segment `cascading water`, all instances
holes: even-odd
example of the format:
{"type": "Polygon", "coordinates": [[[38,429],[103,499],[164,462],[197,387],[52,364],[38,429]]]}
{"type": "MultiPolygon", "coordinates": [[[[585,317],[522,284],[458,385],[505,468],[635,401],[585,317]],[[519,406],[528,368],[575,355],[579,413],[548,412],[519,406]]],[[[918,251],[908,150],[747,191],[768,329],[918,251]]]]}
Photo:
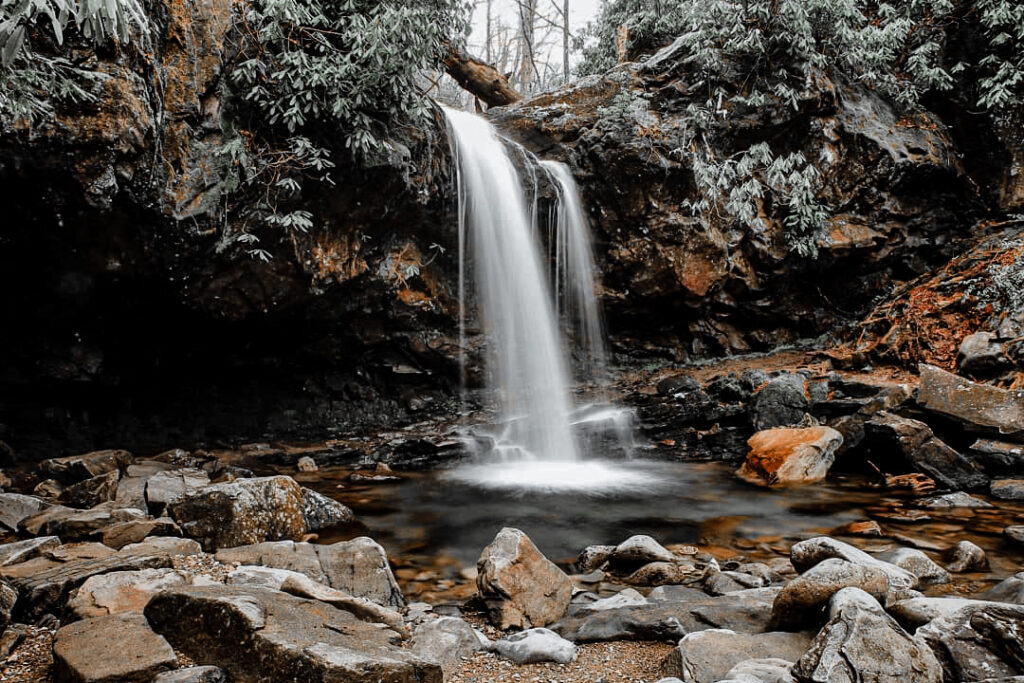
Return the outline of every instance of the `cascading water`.
{"type": "Polygon", "coordinates": [[[589,231],[571,174],[564,165],[544,161],[539,167],[554,181],[558,197],[556,216],[554,274],[550,288],[538,243],[536,200],[531,211],[525,200],[521,180],[502,140],[489,122],[479,116],[445,108],[457,171],[459,204],[460,300],[465,303],[466,263],[471,259],[476,297],[488,342],[488,387],[499,402],[499,419],[488,435],[476,434],[476,441],[486,441],[479,463],[459,468],[451,476],[487,487],[559,490],[569,488],[598,492],[645,486],[650,477],[613,464],[579,456],[595,431],[609,430],[620,443],[631,442],[631,413],[609,405],[572,407],[566,345],[558,323],[565,320],[580,346],[584,370],[592,381],[605,373],[606,356],[600,316],[594,290],[594,274],[589,231]],[[552,287],[562,303],[556,308],[552,287]]]}
{"type": "Polygon", "coordinates": [[[458,156],[459,197],[464,223],[472,232],[459,240],[471,243],[476,284],[483,320],[490,339],[491,375],[499,397],[505,430],[494,449],[507,457],[548,461],[573,461],[578,458],[570,424],[569,381],[550,296],[545,285],[541,263],[533,235],[532,223],[520,189],[519,176],[492,126],[485,120],[469,113],[446,110],[458,156]]]}

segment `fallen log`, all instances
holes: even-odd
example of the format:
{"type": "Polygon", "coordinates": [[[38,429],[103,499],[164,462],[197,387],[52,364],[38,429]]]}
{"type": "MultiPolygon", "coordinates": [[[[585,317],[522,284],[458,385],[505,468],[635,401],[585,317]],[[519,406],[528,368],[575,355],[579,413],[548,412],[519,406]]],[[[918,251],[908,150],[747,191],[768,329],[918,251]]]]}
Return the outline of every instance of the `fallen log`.
{"type": "Polygon", "coordinates": [[[507,78],[494,67],[474,57],[460,53],[456,48],[450,47],[443,61],[446,71],[459,85],[490,106],[500,106],[510,104],[522,99],[522,95],[510,86],[507,78]]]}

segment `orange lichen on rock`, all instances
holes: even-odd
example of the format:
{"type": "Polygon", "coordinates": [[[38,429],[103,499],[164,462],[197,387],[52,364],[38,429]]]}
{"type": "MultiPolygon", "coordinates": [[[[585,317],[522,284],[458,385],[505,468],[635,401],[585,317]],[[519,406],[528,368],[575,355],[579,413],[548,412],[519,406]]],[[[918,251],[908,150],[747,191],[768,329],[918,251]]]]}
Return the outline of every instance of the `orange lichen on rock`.
{"type": "Polygon", "coordinates": [[[751,483],[763,486],[782,486],[814,483],[824,478],[832,464],[836,451],[843,441],[840,433],[828,427],[812,427],[808,428],[779,428],[764,430],[753,435],[748,441],[749,451],[744,464],[737,472],[737,476],[751,483]]]}
{"type": "Polygon", "coordinates": [[[927,274],[898,288],[888,300],[879,305],[855,328],[853,337],[838,349],[839,353],[862,357],[869,356],[907,366],[923,362],[948,370],[954,370],[958,350],[963,339],[980,330],[996,328],[1007,310],[1006,302],[1000,301],[1001,293],[990,287],[995,271],[1012,265],[1024,256],[1024,240],[1019,239],[1020,230],[1011,230],[1006,233],[989,236],[978,242],[974,247],[939,270],[927,274]]]}

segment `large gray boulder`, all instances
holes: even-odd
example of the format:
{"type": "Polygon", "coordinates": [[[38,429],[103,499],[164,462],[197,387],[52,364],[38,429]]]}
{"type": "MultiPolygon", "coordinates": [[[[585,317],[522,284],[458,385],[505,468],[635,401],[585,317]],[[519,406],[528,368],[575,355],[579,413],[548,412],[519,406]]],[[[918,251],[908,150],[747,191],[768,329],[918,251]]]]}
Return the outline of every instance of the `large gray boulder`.
{"type": "Polygon", "coordinates": [[[946,683],[1004,678],[1024,674],[1024,606],[1001,604],[970,604],[955,612],[938,618],[918,629],[917,635],[927,643],[941,662],[946,683]]]}
{"type": "Polygon", "coordinates": [[[144,616],[138,612],[128,612],[120,614],[77,621],[60,629],[55,635],[53,648],[55,680],[59,683],[150,683],[156,675],[176,666],[177,658],[174,651],[163,637],[153,632],[144,616]]]}
{"type": "Polygon", "coordinates": [[[913,573],[878,559],[851,545],[826,536],[820,536],[800,542],[791,547],[790,557],[793,565],[799,573],[805,571],[821,561],[831,558],[842,559],[855,564],[877,568],[886,574],[890,586],[894,589],[915,589],[920,581],[913,573]]]}
{"type": "Polygon", "coordinates": [[[287,541],[268,542],[219,550],[215,556],[219,562],[262,566],[299,572],[316,581],[358,597],[364,597],[380,604],[401,609],[404,605],[404,599],[383,548],[369,537],[360,537],[352,540],[326,545],[287,541]]]}
{"type": "Polygon", "coordinates": [[[810,683],[942,683],[942,670],[936,657],[924,642],[910,635],[886,614],[874,597],[856,588],[847,588],[836,594],[831,602],[828,622],[812,641],[807,651],[797,662],[794,668],[794,675],[798,680],[810,683]]]}
{"type": "Polygon", "coordinates": [[[277,540],[301,540],[307,533],[352,520],[354,516],[347,507],[298,485],[291,477],[281,476],[244,479],[187,490],[173,496],[167,506],[168,513],[181,525],[183,532],[201,542],[207,551],[277,540]]]}
{"type": "Polygon", "coordinates": [[[501,629],[516,627],[523,629],[546,626],[560,618],[568,607],[573,590],[572,580],[537,549],[527,535],[518,529],[504,528],[483,551],[477,565],[478,572],[477,586],[492,622],[501,629]]]}
{"type": "Polygon", "coordinates": [[[688,633],[714,628],[753,633],[765,631],[768,625],[774,601],[780,588],[764,588],[739,591],[721,596],[711,596],[684,586],[663,586],[653,590],[645,601],[630,600],[630,604],[615,606],[610,601],[604,605],[572,604],[565,616],[550,628],[576,643],[624,640],[643,640],[676,642],[688,633]]]}
{"type": "Polygon", "coordinates": [[[784,660],[795,661],[803,655],[811,640],[811,634],[774,632],[757,634],[740,634],[730,630],[710,629],[688,634],[668,656],[662,666],[662,675],[675,676],[686,683],[711,683],[727,677],[731,669],[736,665],[747,660],[777,657],[784,660]]]}
{"type": "Polygon", "coordinates": [[[227,586],[206,586],[167,590],[154,597],[146,607],[145,614],[153,628],[167,638],[174,647],[198,663],[218,666],[228,672],[232,683],[293,683],[297,681],[361,683],[442,683],[442,667],[396,646],[397,635],[381,626],[361,621],[353,615],[318,601],[299,598],[273,590],[227,586]]]}
{"type": "Polygon", "coordinates": [[[823,609],[837,592],[847,588],[857,588],[879,600],[884,600],[889,592],[889,585],[886,574],[878,568],[868,565],[860,565],[836,558],[830,558],[819,563],[785,585],[774,601],[770,625],[773,630],[790,630],[821,623],[823,609]]]}

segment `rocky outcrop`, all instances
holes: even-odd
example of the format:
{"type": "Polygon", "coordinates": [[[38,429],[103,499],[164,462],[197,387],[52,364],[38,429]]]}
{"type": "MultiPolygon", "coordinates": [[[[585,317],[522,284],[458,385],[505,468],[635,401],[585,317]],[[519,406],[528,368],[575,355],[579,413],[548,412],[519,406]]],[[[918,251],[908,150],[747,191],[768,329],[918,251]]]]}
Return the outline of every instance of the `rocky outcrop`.
{"type": "Polygon", "coordinates": [[[493,111],[491,116],[504,131],[543,155],[568,161],[580,183],[600,243],[607,244],[600,255],[606,306],[625,347],[630,340],[657,339],[661,353],[680,358],[764,348],[821,332],[840,320],[840,311],[862,311],[876,295],[887,293],[884,283],[924,273],[951,257],[956,238],[968,233],[970,182],[957,158],[956,146],[946,126],[934,115],[902,117],[876,94],[820,78],[797,108],[775,101],[745,113],[733,113],[720,154],[723,159],[756,140],[770,139],[776,153],[801,151],[819,171],[818,197],[831,207],[831,216],[817,243],[820,257],[810,261],[788,253],[783,223],[767,207],[765,231],[738,229],[726,221],[694,217],[686,205],[701,198],[688,153],[679,151],[686,127],[684,112],[689,104],[702,105],[704,95],[682,56],[667,49],[644,64],[624,64],[607,74],[583,79],[560,89],[493,111]]]}
{"type": "Polygon", "coordinates": [[[441,667],[393,645],[388,631],[361,621],[349,613],[319,602],[300,598],[267,589],[212,586],[168,590],[154,597],[146,608],[145,614],[154,630],[166,637],[172,645],[198,662],[217,666],[228,672],[230,679],[239,683],[343,680],[369,683],[384,680],[400,683],[442,683],[441,667]]]}

